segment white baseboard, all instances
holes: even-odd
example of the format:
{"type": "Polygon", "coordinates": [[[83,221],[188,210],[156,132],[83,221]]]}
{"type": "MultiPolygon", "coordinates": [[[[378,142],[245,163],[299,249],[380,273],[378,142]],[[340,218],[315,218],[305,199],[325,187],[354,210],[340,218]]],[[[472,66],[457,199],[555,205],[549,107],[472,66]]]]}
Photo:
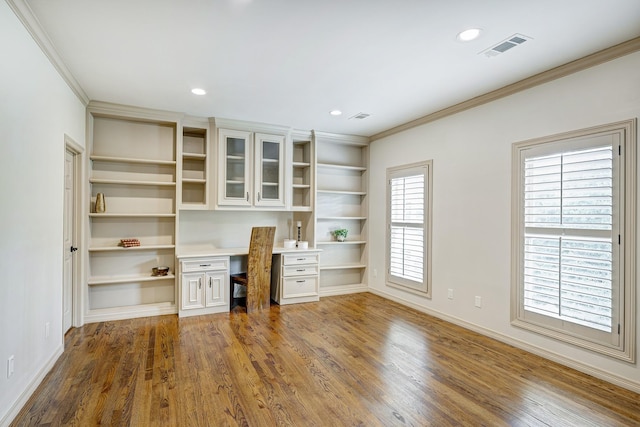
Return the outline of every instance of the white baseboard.
{"type": "Polygon", "coordinates": [[[592,376],[640,394],[640,382],[618,376],[612,373],[547,350],[483,327],[468,322],[459,318],[445,314],[441,312],[423,307],[412,302],[380,290],[369,288],[369,292],[379,296],[409,307],[421,312],[438,318],[464,328],[513,346],[544,358],[592,376]]]}
{"type": "Polygon", "coordinates": [[[325,289],[321,288],[319,292],[319,296],[322,297],[342,295],[365,292],[369,291],[368,285],[363,284],[358,285],[354,285],[334,286],[325,289]]]}
{"type": "Polygon", "coordinates": [[[84,324],[107,321],[111,321],[145,317],[157,316],[171,314],[177,314],[178,310],[176,305],[172,303],[159,303],[155,304],[143,304],[132,306],[118,307],[103,309],[90,310],[84,317],[84,324]]]}
{"type": "Polygon", "coordinates": [[[50,359],[44,364],[20,395],[2,419],[0,419],[0,426],[3,427],[8,426],[19,413],[45,377],[53,367],[57,360],[64,353],[64,344],[57,348],[50,359]]]}

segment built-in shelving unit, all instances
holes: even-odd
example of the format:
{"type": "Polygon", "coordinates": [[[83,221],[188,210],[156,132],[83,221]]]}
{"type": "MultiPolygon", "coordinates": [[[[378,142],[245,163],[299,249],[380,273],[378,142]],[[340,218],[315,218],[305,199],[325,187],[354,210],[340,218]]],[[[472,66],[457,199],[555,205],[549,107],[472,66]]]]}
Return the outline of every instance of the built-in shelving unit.
{"type": "Polygon", "coordinates": [[[316,174],[315,245],[323,250],[320,267],[320,296],[351,292],[358,292],[366,289],[367,232],[368,205],[367,194],[368,142],[366,138],[315,132],[315,138],[317,154],[316,174]],[[331,233],[338,228],[346,228],[349,232],[346,242],[338,242],[331,233]]]}
{"type": "Polygon", "coordinates": [[[181,198],[180,209],[207,209],[209,204],[209,184],[210,178],[208,153],[210,152],[208,120],[184,119],[182,130],[181,170],[181,198]]]}
{"type": "Polygon", "coordinates": [[[90,322],[177,312],[175,300],[175,287],[176,196],[178,189],[177,135],[180,117],[165,113],[116,106],[102,103],[91,103],[88,109],[89,178],[89,197],[87,257],[86,301],[85,320],[90,322]],[[105,212],[96,212],[95,202],[98,193],[103,193],[106,207],[105,212]],[[158,266],[168,266],[171,272],[164,276],[154,276],[151,269],[158,266]],[[139,246],[125,248],[121,244],[121,239],[139,239],[139,246]]]}

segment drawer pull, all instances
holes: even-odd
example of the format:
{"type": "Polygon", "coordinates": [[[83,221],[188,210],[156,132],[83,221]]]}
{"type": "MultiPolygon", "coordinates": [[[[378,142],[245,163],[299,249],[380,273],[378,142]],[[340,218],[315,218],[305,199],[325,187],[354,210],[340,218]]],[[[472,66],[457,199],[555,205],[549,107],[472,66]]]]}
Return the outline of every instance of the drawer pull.
{"type": "Polygon", "coordinates": [[[198,280],[199,285],[198,286],[199,289],[201,289],[202,285],[202,280],[200,277],[198,280]]]}
{"type": "Polygon", "coordinates": [[[305,258],[297,258],[297,261],[304,261],[307,259],[305,258]]]}
{"type": "Polygon", "coordinates": [[[305,269],[298,269],[295,271],[299,272],[303,272],[307,270],[305,269]]]}
{"type": "Polygon", "coordinates": [[[296,283],[304,283],[307,281],[305,280],[296,280],[296,283]]]}
{"type": "Polygon", "coordinates": [[[203,267],[208,267],[212,265],[213,264],[201,264],[198,266],[203,267]]]}

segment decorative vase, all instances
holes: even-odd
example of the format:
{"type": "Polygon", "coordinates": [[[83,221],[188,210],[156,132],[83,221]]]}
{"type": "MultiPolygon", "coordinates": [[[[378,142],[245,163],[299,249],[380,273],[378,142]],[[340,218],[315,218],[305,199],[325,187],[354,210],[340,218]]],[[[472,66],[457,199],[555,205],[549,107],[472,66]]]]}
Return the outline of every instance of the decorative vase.
{"type": "Polygon", "coordinates": [[[106,207],[104,195],[103,193],[97,193],[96,195],[95,210],[96,213],[103,213],[106,211],[106,207]]]}
{"type": "Polygon", "coordinates": [[[346,236],[342,235],[339,235],[337,236],[336,237],[339,242],[344,242],[346,240],[346,236]]]}

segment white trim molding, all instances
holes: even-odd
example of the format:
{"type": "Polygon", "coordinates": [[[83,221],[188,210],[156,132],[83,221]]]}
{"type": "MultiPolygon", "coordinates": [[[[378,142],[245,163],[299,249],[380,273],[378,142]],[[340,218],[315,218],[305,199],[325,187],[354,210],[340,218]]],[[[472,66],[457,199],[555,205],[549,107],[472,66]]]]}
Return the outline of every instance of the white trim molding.
{"type": "Polygon", "coordinates": [[[44,30],[28,4],[25,0],[6,0],[8,4],[22,23],[45,55],[63,79],[78,98],[85,106],[89,103],[89,98],[79,83],[68,68],[57,51],[48,35],[44,30]]]}

